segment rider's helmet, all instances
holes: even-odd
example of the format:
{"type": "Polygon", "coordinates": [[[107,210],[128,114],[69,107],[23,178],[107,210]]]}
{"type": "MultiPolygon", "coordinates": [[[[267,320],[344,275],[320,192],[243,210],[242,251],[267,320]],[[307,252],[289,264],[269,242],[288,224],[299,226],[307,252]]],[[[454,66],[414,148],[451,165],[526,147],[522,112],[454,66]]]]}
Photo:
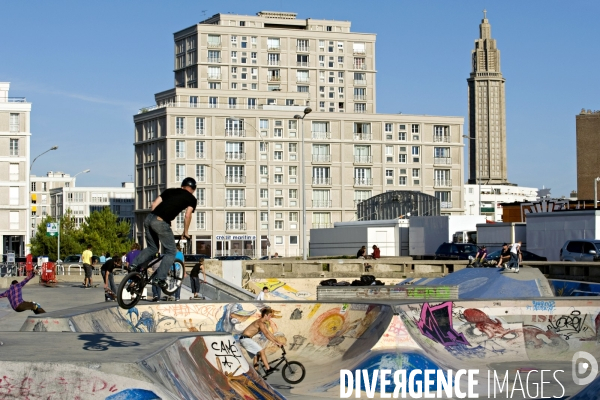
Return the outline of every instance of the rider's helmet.
{"type": "Polygon", "coordinates": [[[188,186],[191,187],[194,191],[196,188],[196,180],[190,177],[187,177],[182,181],[181,186],[182,187],[188,186]]]}

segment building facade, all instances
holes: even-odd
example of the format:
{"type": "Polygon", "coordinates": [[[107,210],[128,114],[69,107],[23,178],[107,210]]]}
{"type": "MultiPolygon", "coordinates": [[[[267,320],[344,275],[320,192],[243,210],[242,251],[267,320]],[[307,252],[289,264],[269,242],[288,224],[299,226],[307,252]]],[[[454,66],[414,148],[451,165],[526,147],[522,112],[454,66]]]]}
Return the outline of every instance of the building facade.
{"type": "Polygon", "coordinates": [[[479,27],[481,36],[475,42],[475,48],[472,52],[472,71],[468,79],[469,139],[469,184],[478,184],[480,179],[486,184],[508,184],[507,171],[506,137],[505,86],[505,80],[502,75],[500,67],[500,52],[497,48],[495,39],[491,38],[491,26],[484,12],[484,17],[479,27]]]}
{"type": "Polygon", "coordinates": [[[595,187],[596,183],[595,179],[600,176],[600,111],[582,110],[580,114],[576,116],[576,140],[577,162],[577,198],[584,200],[593,200],[595,187]]]}
{"type": "Polygon", "coordinates": [[[2,238],[2,255],[12,251],[18,256],[23,256],[28,253],[26,246],[29,242],[28,215],[28,200],[30,149],[30,121],[31,103],[28,103],[24,97],[9,97],[10,82],[0,82],[0,141],[3,145],[0,145],[0,234],[2,238]]]}
{"type": "MultiPolygon", "coordinates": [[[[375,35],[352,32],[348,21],[300,20],[292,13],[262,12],[254,16],[219,14],[174,34],[175,88],[155,94],[155,105],[142,108],[135,117],[135,142],[136,240],[142,240],[143,221],[154,199],[167,187],[177,187],[187,175],[198,180],[198,205],[190,231],[193,237],[194,252],[214,256],[224,254],[264,255],[269,243],[273,252],[289,256],[301,256],[302,187],[306,189],[307,229],[332,226],[334,222],[355,220],[356,203],[389,190],[413,190],[436,196],[446,208],[441,211],[451,214],[463,214],[463,118],[435,116],[376,113],[375,35]],[[307,106],[313,111],[303,120],[293,118],[302,114],[307,106]],[[302,159],[306,184],[302,185],[302,159]]],[[[172,224],[176,234],[184,229],[182,215],[172,224]]]]}
{"type": "Polygon", "coordinates": [[[38,226],[45,217],[52,214],[51,211],[50,190],[63,187],[75,187],[75,177],[72,177],[68,174],[58,171],[50,171],[44,176],[30,175],[30,191],[31,203],[30,207],[31,219],[31,238],[35,235],[38,226]]]}
{"type": "Polygon", "coordinates": [[[479,185],[466,184],[464,187],[464,207],[466,215],[485,215],[489,221],[503,222],[503,203],[528,202],[536,201],[539,197],[537,188],[513,186],[514,185],[489,185],[485,184],[479,185]]]}
{"type": "Polygon", "coordinates": [[[78,228],[90,214],[95,211],[99,211],[108,206],[114,214],[117,215],[119,221],[128,221],[131,225],[133,234],[134,214],[134,186],[132,182],[123,182],[121,187],[75,187],[73,180],[72,185],[54,188],[49,191],[50,202],[49,206],[50,215],[55,218],[59,218],[63,215],[70,209],[76,225],[78,228]]]}

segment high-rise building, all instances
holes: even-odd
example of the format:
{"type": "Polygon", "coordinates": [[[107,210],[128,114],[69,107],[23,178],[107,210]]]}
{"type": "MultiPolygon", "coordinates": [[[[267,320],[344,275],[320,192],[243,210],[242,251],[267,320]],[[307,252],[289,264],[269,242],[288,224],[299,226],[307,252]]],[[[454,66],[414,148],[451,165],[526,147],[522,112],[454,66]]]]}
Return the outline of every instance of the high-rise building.
{"type": "Polygon", "coordinates": [[[600,111],[594,111],[582,109],[581,113],[576,116],[576,140],[577,162],[577,198],[583,200],[590,200],[594,199],[594,192],[596,184],[600,185],[600,182],[596,183],[595,179],[600,176],[600,111]]]}
{"type": "Polygon", "coordinates": [[[59,171],[50,171],[44,176],[30,175],[30,193],[31,203],[30,207],[31,223],[30,229],[31,233],[31,237],[35,236],[39,225],[48,215],[52,215],[50,207],[50,190],[61,187],[74,187],[76,178],[59,171]]]}
{"type": "Polygon", "coordinates": [[[472,52],[472,71],[468,80],[469,134],[469,184],[479,184],[481,178],[481,183],[490,184],[507,184],[506,127],[505,100],[505,82],[500,69],[500,52],[497,48],[495,39],[492,39],[491,27],[484,11],[484,18],[479,26],[480,36],[475,42],[475,48],[472,52]]]}
{"type": "MultiPolygon", "coordinates": [[[[257,256],[266,254],[267,242],[279,255],[301,256],[302,240],[302,196],[306,195],[307,229],[332,226],[333,222],[356,219],[356,203],[389,190],[412,190],[434,195],[441,201],[443,214],[463,214],[463,118],[425,115],[376,114],[375,34],[352,32],[348,21],[297,19],[295,13],[261,12],[254,16],[219,14],[174,34],[174,88],[155,94],[155,105],[142,108],[134,118],[135,140],[136,239],[142,241],[143,221],[154,199],[166,188],[178,186],[184,177],[191,176],[198,180],[198,205],[191,228],[194,252],[210,255],[233,254],[257,256]],[[304,120],[294,118],[303,115],[306,107],[313,109],[304,120]],[[306,186],[302,185],[302,160],[305,164],[306,186]]],[[[181,214],[172,225],[176,234],[183,231],[183,218],[181,214]]]]}
{"type": "Polygon", "coordinates": [[[0,195],[0,220],[1,250],[3,255],[13,251],[16,256],[24,256],[27,252],[26,245],[29,241],[28,216],[28,196],[30,152],[30,121],[31,103],[28,103],[24,97],[9,97],[10,82],[0,82],[0,144],[0,195]]]}

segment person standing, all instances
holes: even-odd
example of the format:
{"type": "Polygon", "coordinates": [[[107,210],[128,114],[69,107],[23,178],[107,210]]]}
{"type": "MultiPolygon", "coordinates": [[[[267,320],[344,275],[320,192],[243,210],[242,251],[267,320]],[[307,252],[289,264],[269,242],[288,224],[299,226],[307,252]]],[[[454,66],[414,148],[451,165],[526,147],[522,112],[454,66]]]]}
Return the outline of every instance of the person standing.
{"type": "Polygon", "coordinates": [[[115,268],[120,268],[122,264],[121,260],[117,255],[107,261],[103,264],[100,271],[104,281],[104,288],[107,293],[108,289],[114,294],[116,294],[117,290],[114,280],[114,276],[113,272],[115,268]]]}
{"type": "Polygon", "coordinates": [[[83,266],[85,273],[84,284],[84,288],[91,288],[92,282],[92,273],[93,269],[92,264],[92,260],[93,254],[91,250],[93,245],[88,245],[86,250],[82,254],[82,258],[83,266]]]}
{"type": "Polygon", "coordinates": [[[265,301],[265,299],[269,291],[268,287],[264,286],[262,290],[258,295],[256,298],[256,300],[261,301],[265,301]]]}
{"type": "Polygon", "coordinates": [[[34,271],[31,271],[30,275],[24,280],[19,283],[17,280],[12,280],[10,288],[0,294],[0,298],[7,297],[11,306],[15,312],[22,312],[28,310],[32,310],[36,314],[46,313],[45,311],[38,303],[27,301],[23,301],[22,296],[22,287],[35,276],[34,271]]]}
{"type": "Polygon", "coordinates": [[[137,256],[140,252],[140,247],[138,243],[133,243],[131,247],[131,250],[126,254],[126,258],[124,266],[129,270],[130,265],[134,262],[133,261],[137,256]]]}
{"type": "Polygon", "coordinates": [[[99,258],[99,262],[103,264],[106,262],[106,258],[104,254],[105,253],[101,253],[99,258]]]}
{"type": "Polygon", "coordinates": [[[514,242],[511,246],[510,253],[510,260],[508,266],[509,269],[514,269],[518,272],[519,268],[520,258],[519,260],[520,254],[520,248],[522,243],[523,242],[519,241],[515,243],[514,242]]]}
{"type": "Polygon", "coordinates": [[[146,218],[144,222],[145,237],[147,246],[134,260],[132,264],[133,268],[152,259],[159,250],[159,241],[164,249],[164,257],[157,271],[154,281],[160,288],[167,288],[166,280],[168,269],[172,266],[177,251],[173,234],[170,224],[181,212],[185,210],[183,237],[190,238],[188,232],[193,213],[197,205],[197,200],[194,194],[196,187],[196,182],[193,178],[187,177],[182,182],[180,188],[169,188],[162,192],[153,202],[151,206],[151,212],[146,218]]]}
{"type": "Polygon", "coordinates": [[[206,282],[206,275],[204,267],[204,258],[200,258],[198,263],[194,265],[190,273],[190,277],[191,287],[193,295],[193,298],[199,298],[200,287],[199,272],[202,271],[203,275],[203,282],[206,282]]]}

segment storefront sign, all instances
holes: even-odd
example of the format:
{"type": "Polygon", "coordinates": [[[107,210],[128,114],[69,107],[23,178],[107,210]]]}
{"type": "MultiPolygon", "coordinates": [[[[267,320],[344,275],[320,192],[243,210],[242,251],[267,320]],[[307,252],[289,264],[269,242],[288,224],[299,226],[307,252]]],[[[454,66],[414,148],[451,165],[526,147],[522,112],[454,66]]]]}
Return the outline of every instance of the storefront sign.
{"type": "Polygon", "coordinates": [[[256,240],[256,235],[216,235],[215,237],[217,241],[228,240],[247,240],[245,241],[252,240],[256,240]]]}

